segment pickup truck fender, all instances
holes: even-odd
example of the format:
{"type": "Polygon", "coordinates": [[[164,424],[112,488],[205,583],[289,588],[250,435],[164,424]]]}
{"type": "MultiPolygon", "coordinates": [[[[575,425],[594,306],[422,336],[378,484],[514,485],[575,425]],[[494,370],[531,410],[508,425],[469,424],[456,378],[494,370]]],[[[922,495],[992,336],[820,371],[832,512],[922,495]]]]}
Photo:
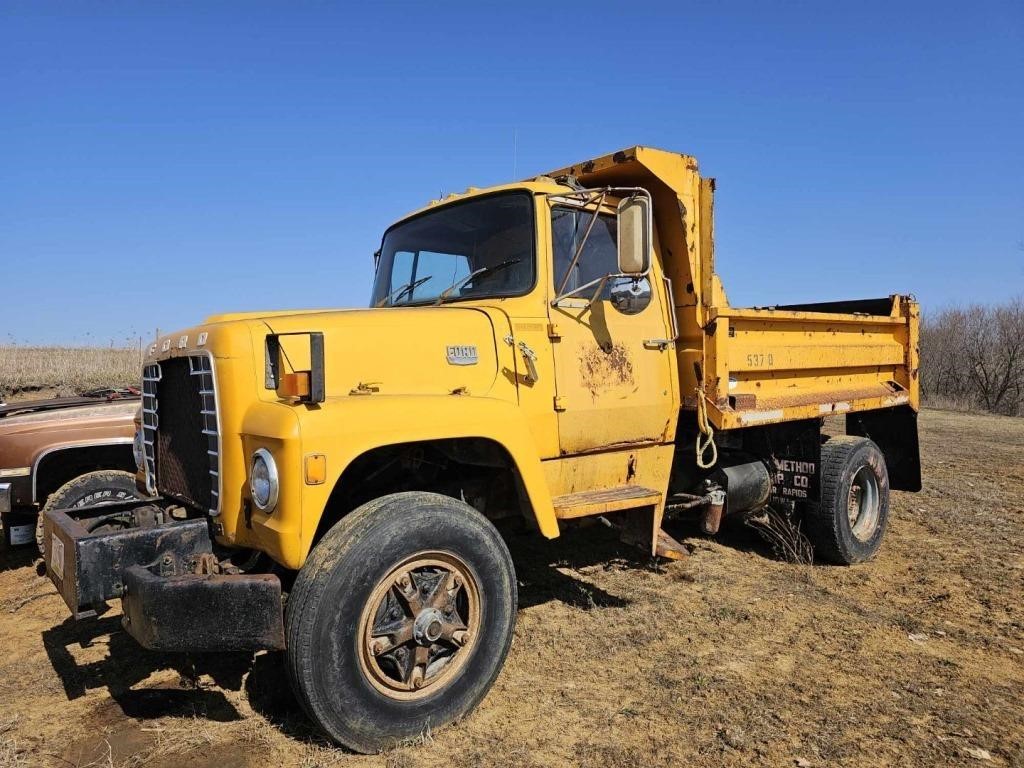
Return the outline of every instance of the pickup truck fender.
{"type": "Polygon", "coordinates": [[[483,438],[502,446],[513,462],[527,494],[539,530],[546,537],[555,539],[560,533],[537,448],[518,407],[509,401],[464,395],[391,395],[373,394],[330,400],[318,406],[298,411],[303,454],[322,453],[327,456],[327,481],[319,486],[305,486],[299,547],[302,561],[310,550],[322,514],[332,491],[345,469],[359,456],[376,448],[438,439],[483,438]]]}

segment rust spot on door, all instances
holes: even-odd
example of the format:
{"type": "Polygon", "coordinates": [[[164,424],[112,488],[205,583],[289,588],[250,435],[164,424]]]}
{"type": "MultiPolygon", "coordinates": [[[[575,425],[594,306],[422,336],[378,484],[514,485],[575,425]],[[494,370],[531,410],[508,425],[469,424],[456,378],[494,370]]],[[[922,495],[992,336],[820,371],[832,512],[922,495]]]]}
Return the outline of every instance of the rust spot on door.
{"type": "Polygon", "coordinates": [[[634,369],[627,348],[622,344],[607,343],[603,345],[594,345],[582,350],[580,358],[581,383],[591,394],[594,399],[602,392],[623,386],[632,386],[634,382],[634,369]]]}

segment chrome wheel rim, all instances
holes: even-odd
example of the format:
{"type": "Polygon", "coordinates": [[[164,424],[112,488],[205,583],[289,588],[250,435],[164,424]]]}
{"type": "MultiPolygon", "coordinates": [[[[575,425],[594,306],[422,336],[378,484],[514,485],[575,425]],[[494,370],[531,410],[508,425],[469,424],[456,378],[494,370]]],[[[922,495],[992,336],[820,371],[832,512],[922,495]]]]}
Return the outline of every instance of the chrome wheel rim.
{"type": "Polygon", "coordinates": [[[422,698],[435,692],[453,679],[471,655],[480,633],[480,591],[473,573],[465,562],[448,552],[423,552],[406,559],[390,571],[377,585],[367,601],[361,614],[359,630],[359,663],[364,676],[377,690],[391,698],[405,700],[422,698]]]}
{"type": "Polygon", "coordinates": [[[871,539],[877,528],[880,517],[880,500],[881,496],[877,477],[869,465],[865,465],[859,469],[855,475],[851,484],[848,502],[848,517],[852,534],[860,541],[865,542],[871,539]]]}

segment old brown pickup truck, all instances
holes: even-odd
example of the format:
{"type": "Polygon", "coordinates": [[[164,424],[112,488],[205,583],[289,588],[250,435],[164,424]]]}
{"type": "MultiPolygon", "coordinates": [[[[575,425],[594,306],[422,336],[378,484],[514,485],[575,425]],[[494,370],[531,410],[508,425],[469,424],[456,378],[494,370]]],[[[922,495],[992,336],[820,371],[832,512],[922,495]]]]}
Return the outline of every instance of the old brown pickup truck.
{"type": "Polygon", "coordinates": [[[0,511],[6,543],[9,547],[37,543],[37,519],[42,509],[83,507],[102,502],[125,500],[137,497],[133,443],[135,432],[134,417],[139,405],[139,395],[133,390],[99,390],[82,396],[26,401],[0,405],[0,511]]]}

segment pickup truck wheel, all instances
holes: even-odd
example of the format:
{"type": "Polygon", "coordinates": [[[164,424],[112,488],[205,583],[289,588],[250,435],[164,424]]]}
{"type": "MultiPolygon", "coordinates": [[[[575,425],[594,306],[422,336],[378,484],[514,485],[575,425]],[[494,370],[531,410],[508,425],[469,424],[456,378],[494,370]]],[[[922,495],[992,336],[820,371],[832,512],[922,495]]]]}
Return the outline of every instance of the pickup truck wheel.
{"type": "Polygon", "coordinates": [[[135,484],[135,476],[128,472],[117,470],[101,470],[87,473],[72,479],[50,494],[37,519],[36,528],[36,542],[40,553],[43,554],[43,517],[45,512],[56,509],[70,509],[87,507],[103,503],[124,501],[141,498],[135,484]]]}
{"type": "Polygon", "coordinates": [[[287,663],[291,683],[304,709],[332,740],[359,752],[371,753],[393,746],[466,715],[483,699],[500,671],[512,640],[518,596],[514,568],[508,549],[493,525],[472,507],[453,498],[432,493],[410,492],[390,495],[365,504],[342,519],[319,542],[298,575],[286,607],[287,663]]]}
{"type": "Polygon", "coordinates": [[[848,565],[869,560],[877,553],[886,529],[889,510],[889,482],[884,456],[876,444],[867,438],[852,436],[838,436],[830,439],[822,446],[821,463],[821,503],[808,505],[806,519],[807,531],[818,557],[837,564],[848,565]]]}

